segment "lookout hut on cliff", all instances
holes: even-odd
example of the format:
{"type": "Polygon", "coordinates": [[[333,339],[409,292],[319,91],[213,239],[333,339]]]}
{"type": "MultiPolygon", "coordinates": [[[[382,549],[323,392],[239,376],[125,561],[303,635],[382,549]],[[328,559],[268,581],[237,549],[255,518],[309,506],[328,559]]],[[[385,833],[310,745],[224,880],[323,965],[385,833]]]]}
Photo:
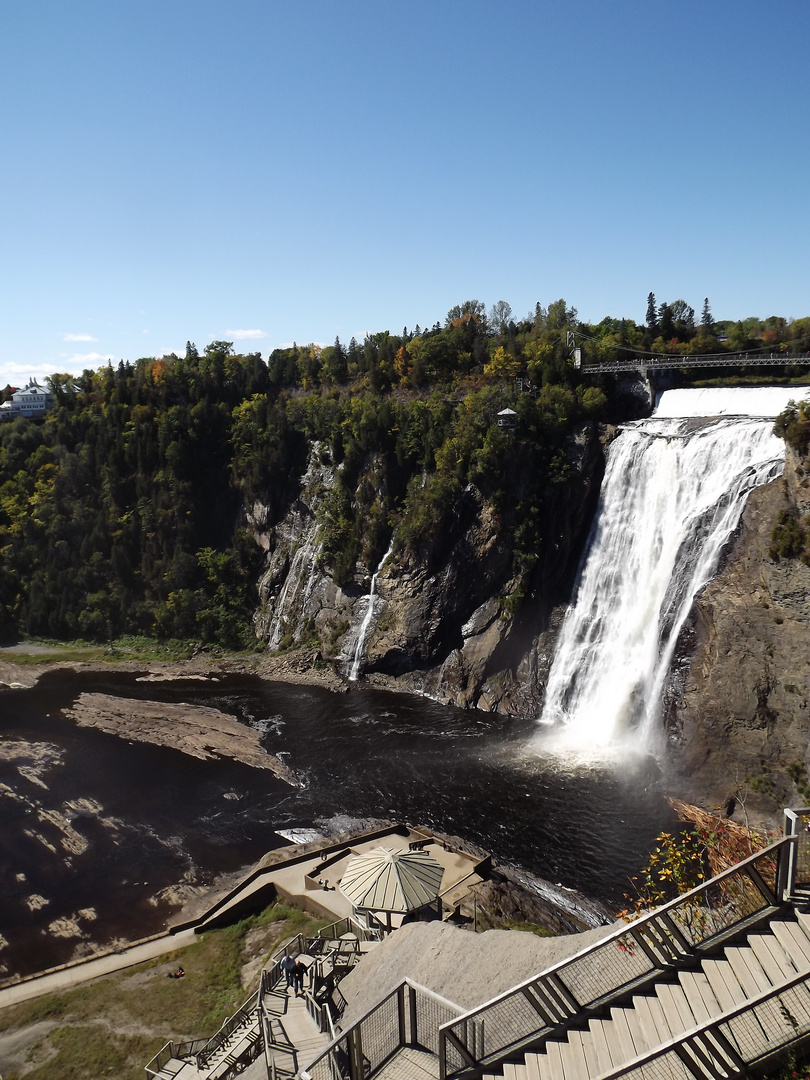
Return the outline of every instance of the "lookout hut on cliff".
{"type": "Polygon", "coordinates": [[[497,421],[499,428],[508,432],[514,432],[517,427],[517,413],[510,408],[506,408],[497,413],[497,421]]]}
{"type": "MultiPolygon", "coordinates": [[[[419,911],[436,911],[441,918],[441,902],[439,895],[444,869],[435,859],[422,850],[397,851],[387,847],[379,847],[350,859],[340,883],[340,891],[350,900],[356,913],[371,915],[380,922],[384,920],[386,929],[390,932],[394,927],[394,916],[403,916],[419,911]]],[[[397,918],[398,925],[403,918],[397,918]]]]}

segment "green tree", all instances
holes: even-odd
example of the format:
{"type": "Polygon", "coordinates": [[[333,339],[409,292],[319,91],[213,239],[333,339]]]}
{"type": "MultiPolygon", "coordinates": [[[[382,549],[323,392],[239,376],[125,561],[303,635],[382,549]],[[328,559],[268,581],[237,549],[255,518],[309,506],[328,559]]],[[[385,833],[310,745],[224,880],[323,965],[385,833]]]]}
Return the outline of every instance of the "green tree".
{"type": "Polygon", "coordinates": [[[654,335],[658,327],[658,319],[655,294],[650,292],[647,299],[646,318],[645,317],[646,326],[649,332],[654,335]]]}

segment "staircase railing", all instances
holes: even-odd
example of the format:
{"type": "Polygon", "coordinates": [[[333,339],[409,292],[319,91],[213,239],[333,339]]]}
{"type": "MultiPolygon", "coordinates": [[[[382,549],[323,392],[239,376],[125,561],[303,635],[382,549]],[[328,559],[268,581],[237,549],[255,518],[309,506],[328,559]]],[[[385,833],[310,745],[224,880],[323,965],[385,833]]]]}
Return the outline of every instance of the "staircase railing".
{"type": "Polygon", "coordinates": [[[157,1077],[165,1065],[172,1059],[181,1059],[194,1055],[207,1043],[208,1039],[201,1038],[183,1042],[168,1042],[145,1067],[146,1072],[148,1077],[157,1077]]]}
{"type": "Polygon", "coordinates": [[[786,836],[795,837],[796,843],[790,850],[786,875],[786,889],[791,899],[799,898],[806,899],[810,893],[810,808],[786,809],[784,811],[784,832],[786,836]]]}
{"type": "Polygon", "coordinates": [[[459,1006],[406,978],[387,996],[336,1038],[330,1046],[301,1072],[302,1080],[365,1080],[376,1072],[405,1046],[416,1047],[437,1055],[440,1026],[446,1021],[463,1013],[459,1006]]]}
{"type": "Polygon", "coordinates": [[[782,905],[791,888],[789,856],[796,846],[797,836],[789,835],[649,914],[616,929],[605,938],[456,1019],[451,1019],[439,1030],[439,1080],[450,1080],[479,1075],[488,1067],[517,1052],[542,1045],[551,1035],[557,1037],[587,1014],[629,996],[655,981],[663,972],[694,961],[695,957],[715,950],[728,939],[757,924],[782,905]]]}
{"type": "Polygon", "coordinates": [[[318,1027],[319,1031],[328,1035],[330,1041],[336,1037],[337,1033],[330,1008],[328,1002],[317,1002],[310,992],[305,991],[303,995],[305,1004],[307,1011],[312,1019],[318,1027]]]}
{"type": "Polygon", "coordinates": [[[255,1014],[259,1003],[259,991],[255,991],[244,1003],[233,1016],[226,1020],[217,1032],[196,1055],[196,1064],[198,1069],[206,1067],[210,1059],[221,1047],[225,1045],[236,1031],[250,1022],[251,1014],[255,1014]]]}
{"type": "Polygon", "coordinates": [[[375,928],[370,928],[361,923],[358,919],[350,916],[336,921],[318,931],[318,938],[325,941],[339,938],[345,934],[352,933],[356,935],[359,941],[381,941],[383,936],[381,932],[375,928]]]}

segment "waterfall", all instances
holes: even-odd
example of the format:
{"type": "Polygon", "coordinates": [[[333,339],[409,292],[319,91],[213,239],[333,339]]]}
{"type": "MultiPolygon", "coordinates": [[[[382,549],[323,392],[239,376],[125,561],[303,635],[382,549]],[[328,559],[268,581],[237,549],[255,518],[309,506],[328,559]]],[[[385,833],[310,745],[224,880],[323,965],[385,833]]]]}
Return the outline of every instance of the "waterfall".
{"type": "Polygon", "coordinates": [[[748,492],[782,474],[785,444],[772,433],[773,419],[797,392],[784,388],[667,391],[651,419],[627,424],[611,445],[599,503],[580,570],[573,603],[564,620],[550,672],[541,724],[556,726],[562,742],[573,748],[603,747],[629,735],[635,745],[647,745],[659,721],[663,693],[678,636],[698,592],[715,573],[723,547],[738,524],[748,492]]]}
{"type": "Polygon", "coordinates": [[[364,647],[375,611],[376,587],[378,575],[393,551],[394,543],[393,535],[390,545],[371,578],[370,591],[364,598],[367,602],[367,608],[360,626],[354,652],[352,665],[349,677],[350,681],[356,681],[359,676],[361,663],[364,657],[364,647]]]}
{"type": "MultiPolygon", "coordinates": [[[[302,603],[302,594],[306,600],[311,593],[320,547],[318,526],[316,520],[312,518],[304,523],[302,537],[293,557],[281,591],[275,605],[273,626],[266,645],[270,651],[278,649],[297,603],[302,603]]],[[[303,619],[303,606],[299,623],[298,630],[303,619]]]]}

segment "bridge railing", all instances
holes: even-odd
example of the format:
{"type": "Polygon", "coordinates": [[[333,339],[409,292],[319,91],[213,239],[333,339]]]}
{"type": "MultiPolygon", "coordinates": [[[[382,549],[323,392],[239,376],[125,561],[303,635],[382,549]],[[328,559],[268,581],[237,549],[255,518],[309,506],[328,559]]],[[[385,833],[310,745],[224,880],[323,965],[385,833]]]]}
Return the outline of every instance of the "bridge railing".
{"type": "Polygon", "coordinates": [[[666,370],[677,368],[700,368],[802,365],[810,365],[810,354],[787,354],[777,353],[768,355],[740,353],[742,354],[713,354],[653,357],[652,358],[630,357],[620,361],[599,362],[582,364],[580,370],[584,373],[618,373],[637,369],[645,371],[666,370]]]}
{"type": "Polygon", "coordinates": [[[629,995],[654,981],[662,972],[686,963],[697,954],[710,952],[729,938],[756,924],[781,905],[790,889],[788,857],[796,846],[797,837],[789,835],[658,909],[613,931],[600,941],[456,1019],[447,1020],[439,1032],[440,1080],[450,1080],[479,1075],[488,1067],[514,1053],[542,1045],[551,1035],[558,1034],[590,1011],[629,995]]]}

